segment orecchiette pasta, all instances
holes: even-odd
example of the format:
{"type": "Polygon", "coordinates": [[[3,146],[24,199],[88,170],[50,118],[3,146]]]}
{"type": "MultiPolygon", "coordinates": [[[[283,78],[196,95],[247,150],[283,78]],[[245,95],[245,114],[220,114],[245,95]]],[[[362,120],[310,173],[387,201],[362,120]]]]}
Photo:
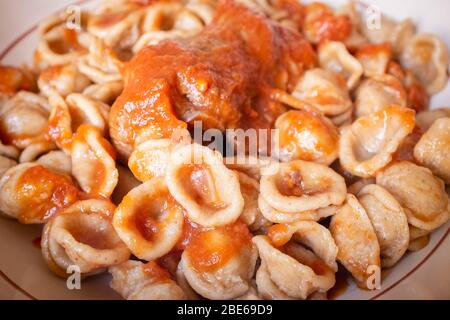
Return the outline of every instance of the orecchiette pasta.
{"type": "Polygon", "coordinates": [[[343,43],[330,41],[320,45],[318,51],[319,63],[322,68],[341,75],[345,79],[349,90],[354,88],[363,74],[364,70],[363,67],[359,61],[349,53],[347,49],[343,43]]]}
{"type": "Polygon", "coordinates": [[[109,268],[112,278],[111,287],[123,297],[128,300],[182,300],[186,299],[186,295],[176,282],[172,280],[169,273],[155,262],[150,262],[144,265],[142,262],[130,260],[119,265],[113,266],[109,268]]]}
{"type": "Polygon", "coordinates": [[[153,178],[130,191],[124,198],[114,213],[113,225],[119,236],[126,244],[134,255],[143,260],[151,261],[163,256],[171,251],[181,236],[183,231],[184,216],[184,210],[170,194],[165,183],[163,178],[153,178]]]}
{"type": "Polygon", "coordinates": [[[106,200],[87,200],[77,202],[60,212],[46,224],[43,233],[41,244],[43,256],[52,271],[56,274],[63,277],[68,275],[67,271],[70,266],[74,265],[78,266],[81,273],[86,274],[102,271],[104,268],[124,262],[129,259],[130,253],[128,249],[118,236],[111,224],[111,220],[114,210],[114,205],[106,200]]]}
{"type": "Polygon", "coordinates": [[[207,227],[225,225],[236,221],[241,214],[244,207],[244,200],[241,193],[237,174],[224,166],[222,156],[208,148],[195,144],[185,146],[181,147],[173,152],[170,157],[166,177],[167,185],[173,197],[185,208],[190,219],[195,222],[207,227]]]}
{"type": "Polygon", "coordinates": [[[411,69],[424,86],[430,95],[435,94],[444,88],[448,81],[447,71],[449,62],[449,55],[447,47],[445,45],[440,39],[433,35],[429,34],[417,34],[408,42],[401,55],[401,61],[404,67],[411,69]]]}
{"type": "Polygon", "coordinates": [[[368,287],[366,282],[371,273],[369,268],[374,267],[380,269],[380,248],[376,234],[365,210],[354,195],[347,195],[347,199],[345,203],[332,218],[330,226],[330,230],[338,248],[337,260],[353,275],[359,286],[364,287],[368,287]]]}
{"type": "Polygon", "coordinates": [[[4,173],[8,171],[11,168],[17,165],[17,162],[14,160],[0,155],[0,179],[4,174],[4,173]]]}
{"type": "Polygon", "coordinates": [[[180,266],[188,283],[197,293],[206,298],[211,299],[227,299],[236,298],[246,293],[250,287],[250,281],[253,276],[257,257],[257,253],[251,242],[251,236],[245,224],[238,222],[229,226],[207,230],[198,234],[191,240],[182,255],[180,266]]]}
{"type": "Polygon", "coordinates": [[[42,71],[38,80],[38,86],[42,94],[49,96],[54,90],[63,97],[65,97],[72,93],[80,93],[91,84],[90,80],[79,71],[76,66],[72,64],[60,65],[52,66],[42,71]]]}
{"type": "Polygon", "coordinates": [[[277,172],[262,176],[260,184],[260,189],[261,195],[268,204],[276,210],[288,213],[297,213],[325,208],[331,205],[339,205],[344,201],[346,193],[346,188],[344,179],[331,169],[325,166],[305,161],[298,160],[283,164],[279,164],[277,172]]]}
{"type": "Polygon", "coordinates": [[[352,102],[349,96],[344,80],[341,76],[330,71],[319,69],[314,69],[306,72],[297,84],[293,92],[294,96],[312,105],[326,115],[330,115],[332,116],[341,114],[352,107],[352,102]]]}
{"type": "Polygon", "coordinates": [[[71,150],[72,174],[77,180],[82,190],[87,193],[96,194],[106,197],[110,197],[116,186],[118,181],[118,173],[115,162],[115,151],[109,141],[102,137],[99,129],[89,125],[81,125],[78,129],[72,141],[71,150]]]}
{"type": "Polygon", "coordinates": [[[263,297],[271,299],[286,299],[290,298],[303,299],[316,292],[325,292],[331,288],[335,282],[337,248],[329,231],[318,223],[305,221],[287,225],[274,225],[269,231],[269,236],[255,236],[253,241],[257,247],[261,260],[261,264],[257,272],[256,281],[258,289],[263,297]],[[310,250],[303,246],[308,246],[310,250]]]}
{"type": "Polygon", "coordinates": [[[434,109],[432,110],[419,112],[416,116],[416,125],[422,129],[423,131],[427,131],[434,123],[437,119],[443,118],[450,117],[450,110],[446,108],[440,108],[438,109],[434,109]]]}
{"type": "Polygon", "coordinates": [[[309,113],[305,111],[293,110],[282,114],[277,120],[274,127],[279,130],[279,134],[274,142],[274,148],[279,158],[284,161],[299,160],[303,160],[310,161],[326,165],[330,165],[337,158],[338,154],[339,135],[335,127],[330,120],[319,115],[309,113]]]}
{"type": "Polygon", "coordinates": [[[72,171],[72,165],[70,156],[69,156],[62,151],[51,151],[37,158],[35,163],[42,165],[50,170],[61,174],[70,175],[72,171]]]}
{"type": "Polygon", "coordinates": [[[414,148],[414,156],[417,161],[424,166],[429,168],[434,174],[443,179],[445,183],[450,184],[450,118],[442,118],[435,121],[434,123],[422,137],[414,148]]]}
{"type": "Polygon", "coordinates": [[[59,210],[71,204],[77,200],[79,192],[69,176],[63,175],[53,172],[41,165],[33,163],[24,163],[13,167],[4,173],[0,181],[0,211],[24,224],[44,223],[54,215],[59,210]]]}
{"type": "Polygon", "coordinates": [[[351,127],[342,134],[340,140],[340,162],[345,169],[356,176],[367,178],[375,176],[377,172],[384,168],[392,160],[392,156],[406,136],[412,132],[415,124],[414,119],[414,111],[410,109],[396,106],[391,106],[368,116],[360,118],[351,125],[351,127]]]}
{"type": "Polygon", "coordinates": [[[153,140],[149,140],[137,146],[129,158],[128,165],[135,177],[141,181],[147,181],[155,177],[160,177],[164,176],[168,165],[171,147],[171,139],[155,139],[153,140]]]}
{"type": "Polygon", "coordinates": [[[381,186],[391,193],[403,207],[408,219],[409,224],[421,229],[430,231],[439,227],[449,220],[448,198],[443,181],[438,178],[434,177],[430,170],[426,168],[418,166],[410,162],[402,161],[391,165],[377,175],[377,184],[381,186]]]}
{"type": "Polygon", "coordinates": [[[367,116],[384,108],[390,105],[396,105],[406,107],[407,103],[407,94],[401,82],[393,76],[385,74],[386,75],[374,76],[371,78],[364,80],[357,89],[355,95],[355,115],[358,117],[367,116]]]}
{"type": "Polygon", "coordinates": [[[364,187],[357,195],[358,200],[365,210],[371,222],[377,237],[380,247],[381,261],[382,267],[391,267],[396,264],[406,251],[409,245],[409,231],[407,219],[402,207],[392,195],[382,187],[372,184],[364,187]]]}
{"type": "Polygon", "coordinates": [[[358,60],[362,66],[364,70],[364,75],[367,77],[380,76],[386,73],[389,63],[392,57],[392,52],[391,45],[387,43],[375,45],[369,44],[363,46],[358,49],[355,55],[358,60]]]}

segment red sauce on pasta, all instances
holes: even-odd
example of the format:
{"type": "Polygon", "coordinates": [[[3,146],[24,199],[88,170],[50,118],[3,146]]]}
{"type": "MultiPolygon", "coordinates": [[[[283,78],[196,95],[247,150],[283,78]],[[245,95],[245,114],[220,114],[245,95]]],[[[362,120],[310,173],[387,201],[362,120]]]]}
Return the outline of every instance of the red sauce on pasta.
{"type": "Polygon", "coordinates": [[[287,225],[281,224],[277,224],[272,226],[268,229],[268,237],[269,237],[272,244],[276,247],[281,247],[290,241],[292,235],[289,231],[289,227],[287,225]]]}
{"type": "Polygon", "coordinates": [[[187,254],[190,260],[192,267],[199,272],[212,272],[216,271],[225,265],[234,257],[236,257],[245,246],[251,246],[251,234],[246,225],[242,222],[238,221],[235,224],[223,227],[207,230],[200,233],[193,238],[185,249],[185,254],[187,254]]]}
{"type": "Polygon", "coordinates": [[[79,191],[72,181],[70,177],[52,172],[42,166],[38,165],[30,168],[25,171],[18,180],[16,188],[17,199],[20,204],[21,211],[18,217],[19,222],[26,224],[33,223],[36,219],[46,221],[60,209],[68,206],[77,200],[79,191]]]}
{"type": "Polygon", "coordinates": [[[151,278],[152,282],[157,283],[163,283],[171,281],[171,277],[169,272],[165,269],[158,265],[158,263],[157,263],[153,261],[146,263],[144,267],[144,272],[151,278]]]}

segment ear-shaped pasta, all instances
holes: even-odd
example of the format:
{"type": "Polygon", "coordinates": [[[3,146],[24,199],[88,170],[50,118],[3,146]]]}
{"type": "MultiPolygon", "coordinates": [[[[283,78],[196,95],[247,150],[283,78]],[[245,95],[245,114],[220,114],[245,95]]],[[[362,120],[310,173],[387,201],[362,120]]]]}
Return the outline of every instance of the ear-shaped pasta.
{"type": "Polygon", "coordinates": [[[69,176],[71,174],[72,170],[71,158],[67,154],[62,151],[51,151],[43,155],[36,160],[36,163],[42,165],[52,171],[69,176]]]}
{"type": "Polygon", "coordinates": [[[11,66],[5,66],[0,64],[0,105],[2,105],[5,99],[21,90],[36,91],[36,81],[34,72],[26,66],[19,68],[11,66]]]}
{"type": "Polygon", "coordinates": [[[373,178],[365,178],[359,179],[355,182],[350,185],[347,189],[347,192],[356,196],[363,188],[369,185],[375,184],[375,178],[371,177],[373,178]]]}
{"type": "Polygon", "coordinates": [[[289,242],[284,245],[280,248],[276,247],[267,236],[254,236],[253,241],[258,249],[261,260],[261,266],[257,273],[256,280],[259,292],[264,298],[281,299],[305,299],[311,294],[318,291],[325,292],[333,287],[335,283],[335,272],[337,269],[336,260],[337,248],[328,230],[313,222],[300,222],[293,226],[279,225],[271,228],[279,228],[279,226],[294,229],[299,242],[293,241],[289,241],[290,236],[286,237],[289,242]],[[302,246],[301,243],[307,243],[314,247],[309,250],[302,246]],[[311,232],[309,235],[304,233],[306,229],[311,232]],[[320,255],[326,257],[327,261],[324,261],[320,255]]]}
{"type": "Polygon", "coordinates": [[[150,262],[144,265],[142,262],[130,260],[119,265],[110,267],[109,271],[113,277],[110,286],[124,298],[128,300],[185,300],[186,296],[182,289],[178,286],[176,282],[171,279],[169,273],[155,262],[150,262]]]}
{"type": "Polygon", "coordinates": [[[49,107],[45,98],[30,92],[21,91],[4,103],[0,111],[0,132],[3,143],[14,146],[22,150],[32,144],[46,141],[46,132],[49,115],[49,107]]]}
{"type": "Polygon", "coordinates": [[[121,93],[123,90],[123,81],[115,81],[113,82],[104,83],[98,84],[94,84],[88,87],[83,91],[83,95],[84,95],[94,100],[100,101],[108,105],[112,105],[116,99],[121,93]]]}
{"type": "Polygon", "coordinates": [[[238,172],[240,187],[241,192],[244,199],[244,208],[241,214],[240,219],[252,230],[257,230],[264,226],[268,224],[268,222],[263,216],[260,211],[258,203],[259,189],[259,185],[258,181],[248,176],[244,173],[238,172]]]}
{"type": "Polygon", "coordinates": [[[138,145],[131,155],[128,161],[128,166],[138,180],[144,182],[156,177],[161,177],[165,175],[169,160],[171,147],[171,139],[152,139],[138,145]]]}
{"type": "Polygon", "coordinates": [[[0,155],[3,156],[7,157],[11,159],[17,160],[19,158],[20,154],[20,153],[19,149],[14,146],[10,145],[7,145],[3,144],[0,140],[0,155]]]}
{"type": "Polygon", "coordinates": [[[408,248],[409,244],[409,231],[407,219],[402,207],[392,195],[382,187],[373,184],[365,186],[357,195],[358,200],[365,210],[371,222],[377,237],[380,246],[381,260],[382,266],[388,268],[396,264],[404,254],[408,248]]]}
{"type": "Polygon", "coordinates": [[[170,194],[162,178],[154,178],[131,190],[124,198],[115,211],[113,222],[114,227],[121,238],[127,245],[134,255],[141,259],[149,261],[159,258],[171,251],[181,236],[183,231],[184,216],[184,210],[170,194]]]}
{"type": "Polygon", "coordinates": [[[367,279],[370,275],[369,267],[376,267],[380,268],[380,248],[376,234],[365,210],[353,195],[348,195],[346,202],[331,219],[330,230],[338,248],[338,260],[353,276],[360,287],[367,288],[367,279]]]}
{"type": "Polygon", "coordinates": [[[310,42],[317,44],[325,42],[328,40],[333,41],[345,41],[351,35],[352,29],[352,23],[349,16],[345,15],[336,15],[328,5],[319,2],[315,2],[306,6],[305,11],[305,16],[303,24],[303,31],[310,42]]]}
{"type": "Polygon", "coordinates": [[[385,167],[392,160],[392,156],[404,139],[413,131],[415,123],[414,117],[415,112],[411,109],[395,106],[391,106],[365,117],[362,117],[355,121],[349,129],[344,131],[340,139],[340,162],[345,169],[354,175],[365,178],[373,177],[379,171],[385,167]]]}
{"type": "Polygon", "coordinates": [[[362,66],[364,70],[364,74],[366,77],[379,76],[385,74],[387,70],[390,61],[392,57],[392,49],[390,43],[384,43],[382,44],[369,44],[359,47],[356,52],[355,56],[358,60],[362,66]]]}
{"type": "Polygon", "coordinates": [[[355,115],[358,117],[367,116],[384,108],[390,105],[397,105],[405,108],[407,104],[407,94],[401,82],[393,76],[385,74],[385,75],[377,76],[364,80],[357,89],[355,95],[355,115]]]}
{"type": "Polygon", "coordinates": [[[348,49],[353,51],[360,47],[365,45],[368,43],[368,39],[361,33],[361,29],[362,19],[358,11],[357,4],[352,2],[349,2],[335,9],[336,13],[340,15],[345,15],[349,17],[352,27],[350,35],[343,41],[348,49]]]}
{"type": "Polygon", "coordinates": [[[74,185],[70,177],[53,172],[41,165],[30,163],[24,163],[11,168],[4,174],[0,181],[0,211],[24,224],[37,224],[44,223],[55,214],[58,210],[71,204],[77,200],[79,191],[74,185]]]}
{"type": "Polygon", "coordinates": [[[223,162],[222,156],[208,148],[197,144],[191,144],[180,148],[172,152],[166,174],[166,179],[168,187],[173,197],[185,208],[190,219],[195,222],[205,227],[220,226],[232,223],[237,220],[241,214],[244,207],[244,200],[241,194],[238,178],[236,173],[226,168],[223,162]]]}
{"type": "Polygon", "coordinates": [[[271,206],[264,198],[260,193],[258,200],[258,206],[261,213],[264,218],[273,223],[291,223],[299,221],[318,221],[330,216],[334,214],[334,211],[327,208],[324,208],[316,210],[305,211],[293,213],[289,212],[284,212],[276,209],[271,206]]]}
{"type": "Polygon", "coordinates": [[[429,95],[435,94],[442,90],[446,85],[448,81],[447,71],[449,63],[449,55],[447,47],[440,39],[433,35],[429,34],[417,34],[408,42],[401,55],[401,62],[404,67],[412,70],[415,75],[425,87],[429,95]]]}
{"type": "Polygon", "coordinates": [[[445,184],[450,184],[450,117],[437,119],[434,123],[422,137],[414,148],[414,157],[420,164],[428,168],[437,176],[444,180],[445,184]]]}
{"type": "Polygon", "coordinates": [[[38,86],[41,93],[47,96],[51,95],[52,92],[55,91],[63,97],[65,97],[71,93],[81,92],[91,83],[89,79],[81,73],[78,70],[76,66],[72,64],[62,65],[52,66],[44,70],[40,75],[38,81],[38,86]]]}
{"type": "Polygon", "coordinates": [[[339,134],[335,127],[330,120],[324,117],[304,111],[296,110],[291,110],[281,115],[277,120],[274,127],[279,130],[279,134],[274,142],[274,148],[278,156],[282,161],[301,160],[310,161],[326,165],[330,165],[338,157],[339,134]]]}
{"type": "Polygon", "coordinates": [[[55,144],[51,142],[45,141],[44,142],[40,142],[38,143],[32,144],[25,148],[20,155],[19,160],[20,163],[30,162],[34,162],[40,156],[44,154],[53,150],[57,149],[55,144]]]}
{"type": "Polygon", "coordinates": [[[67,276],[66,270],[69,266],[74,265],[78,266],[83,274],[93,273],[102,271],[104,268],[124,262],[129,259],[130,253],[128,249],[118,236],[111,224],[111,218],[115,208],[113,204],[106,200],[86,200],[77,202],[60,212],[46,224],[43,233],[41,244],[43,256],[52,271],[56,274],[63,277],[67,276]]]}
{"type": "Polygon", "coordinates": [[[350,109],[352,105],[344,80],[340,75],[321,69],[313,69],[305,72],[304,74],[297,84],[292,94],[296,97],[310,104],[322,112],[326,115],[338,115],[350,109]]]}
{"type": "Polygon", "coordinates": [[[77,180],[82,190],[90,194],[94,194],[109,198],[117,185],[118,179],[118,173],[115,162],[115,152],[109,141],[102,137],[100,130],[95,127],[87,125],[81,125],[78,129],[72,143],[71,153],[72,167],[72,174],[77,180]]]}
{"type": "Polygon", "coordinates": [[[122,77],[119,69],[122,64],[112,49],[104,44],[102,40],[94,36],[91,40],[89,48],[89,54],[79,59],[77,64],[80,71],[83,74],[95,83],[106,83],[116,81],[121,81],[122,77]]]}
{"type": "Polygon", "coordinates": [[[419,112],[416,116],[416,125],[422,129],[423,131],[427,131],[434,123],[437,119],[443,118],[450,117],[450,109],[448,108],[440,108],[438,109],[434,109],[432,110],[419,112]]]}
{"type": "Polygon", "coordinates": [[[129,3],[115,4],[117,5],[102,8],[95,14],[91,15],[89,19],[87,29],[89,33],[103,40],[106,45],[112,48],[123,50],[130,49],[136,42],[141,34],[140,25],[144,15],[144,8],[137,3],[127,2],[129,3]]]}
{"type": "Polygon", "coordinates": [[[0,155],[0,178],[11,168],[17,165],[17,162],[14,160],[0,155]]]}
{"type": "Polygon", "coordinates": [[[363,74],[363,68],[359,61],[349,53],[347,49],[343,43],[330,41],[322,44],[319,46],[318,53],[319,63],[320,67],[332,72],[339,74],[347,81],[347,88],[350,90],[354,88],[363,74]]]}
{"type": "Polygon", "coordinates": [[[325,166],[309,162],[299,160],[283,164],[279,164],[278,171],[274,174],[265,175],[261,178],[260,187],[261,196],[265,199],[270,206],[277,210],[288,213],[296,213],[325,208],[331,205],[340,205],[345,199],[346,191],[346,187],[344,179],[331,169],[325,166]]]}
{"type": "Polygon", "coordinates": [[[89,42],[90,35],[86,33],[77,33],[76,30],[67,28],[64,20],[60,25],[54,27],[42,34],[35,53],[35,63],[41,68],[58,65],[64,65],[73,63],[81,56],[87,53],[86,47],[89,42]]]}
{"type": "Polygon", "coordinates": [[[274,162],[271,158],[260,157],[248,156],[231,156],[224,158],[224,163],[227,168],[240,172],[242,172],[252,178],[258,181],[260,180],[262,170],[270,166],[270,164],[274,162]]]}
{"type": "Polygon", "coordinates": [[[445,191],[445,186],[442,180],[433,176],[430,170],[426,168],[418,166],[410,162],[402,161],[391,165],[377,175],[377,184],[389,191],[403,207],[408,219],[409,224],[421,229],[431,231],[439,227],[448,221],[449,217],[449,199],[445,191]]]}
{"type": "Polygon", "coordinates": [[[251,279],[253,275],[257,258],[257,253],[251,242],[251,236],[245,224],[241,222],[223,227],[206,230],[196,235],[189,243],[182,255],[180,266],[188,283],[197,293],[206,298],[211,299],[231,299],[241,296],[249,290],[251,279]]]}

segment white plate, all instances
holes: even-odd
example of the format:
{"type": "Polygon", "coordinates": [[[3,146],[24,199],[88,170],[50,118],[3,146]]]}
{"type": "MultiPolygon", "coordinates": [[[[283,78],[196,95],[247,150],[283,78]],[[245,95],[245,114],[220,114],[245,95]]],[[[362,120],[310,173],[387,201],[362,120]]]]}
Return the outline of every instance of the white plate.
{"type": "MultiPolygon", "coordinates": [[[[65,281],[53,276],[47,268],[41,256],[40,250],[32,243],[40,234],[40,227],[20,225],[16,222],[0,218],[0,299],[115,299],[119,298],[108,286],[109,279],[107,275],[84,280],[81,290],[68,290],[65,281]]],[[[352,283],[338,299],[450,299],[450,236],[450,223],[433,233],[429,245],[421,251],[407,255],[394,268],[383,273],[383,281],[381,290],[371,292],[358,290],[352,283]]],[[[89,7],[93,1],[53,0],[1,0],[0,5],[0,59],[3,64],[19,65],[24,62],[29,61],[36,43],[36,24],[45,17],[74,3],[89,7]]],[[[418,25],[420,31],[437,33],[450,45],[450,21],[447,15],[450,10],[450,0],[414,0],[406,1],[373,0],[365,2],[377,5],[386,13],[396,18],[411,17],[418,25]]],[[[445,91],[434,98],[433,106],[450,106],[450,86],[445,91]]],[[[335,4],[345,1],[331,1],[335,4]]]]}

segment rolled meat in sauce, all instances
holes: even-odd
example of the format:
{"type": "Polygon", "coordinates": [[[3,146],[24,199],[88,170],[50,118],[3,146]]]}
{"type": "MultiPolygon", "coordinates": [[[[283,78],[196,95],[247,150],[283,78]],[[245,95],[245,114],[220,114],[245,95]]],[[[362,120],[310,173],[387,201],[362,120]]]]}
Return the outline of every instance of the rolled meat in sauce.
{"type": "Polygon", "coordinates": [[[268,89],[275,88],[291,91],[303,70],[313,67],[316,63],[316,58],[313,48],[301,34],[278,25],[262,14],[232,1],[224,0],[219,5],[214,19],[200,34],[189,39],[164,41],[156,45],[143,48],[124,68],[125,89],[113,105],[110,115],[110,126],[111,136],[122,157],[126,159],[136,145],[149,139],[169,138],[175,128],[185,128],[193,125],[194,121],[202,121],[203,129],[216,128],[222,130],[229,128],[270,128],[278,116],[286,110],[283,105],[269,99],[268,89]]]}

